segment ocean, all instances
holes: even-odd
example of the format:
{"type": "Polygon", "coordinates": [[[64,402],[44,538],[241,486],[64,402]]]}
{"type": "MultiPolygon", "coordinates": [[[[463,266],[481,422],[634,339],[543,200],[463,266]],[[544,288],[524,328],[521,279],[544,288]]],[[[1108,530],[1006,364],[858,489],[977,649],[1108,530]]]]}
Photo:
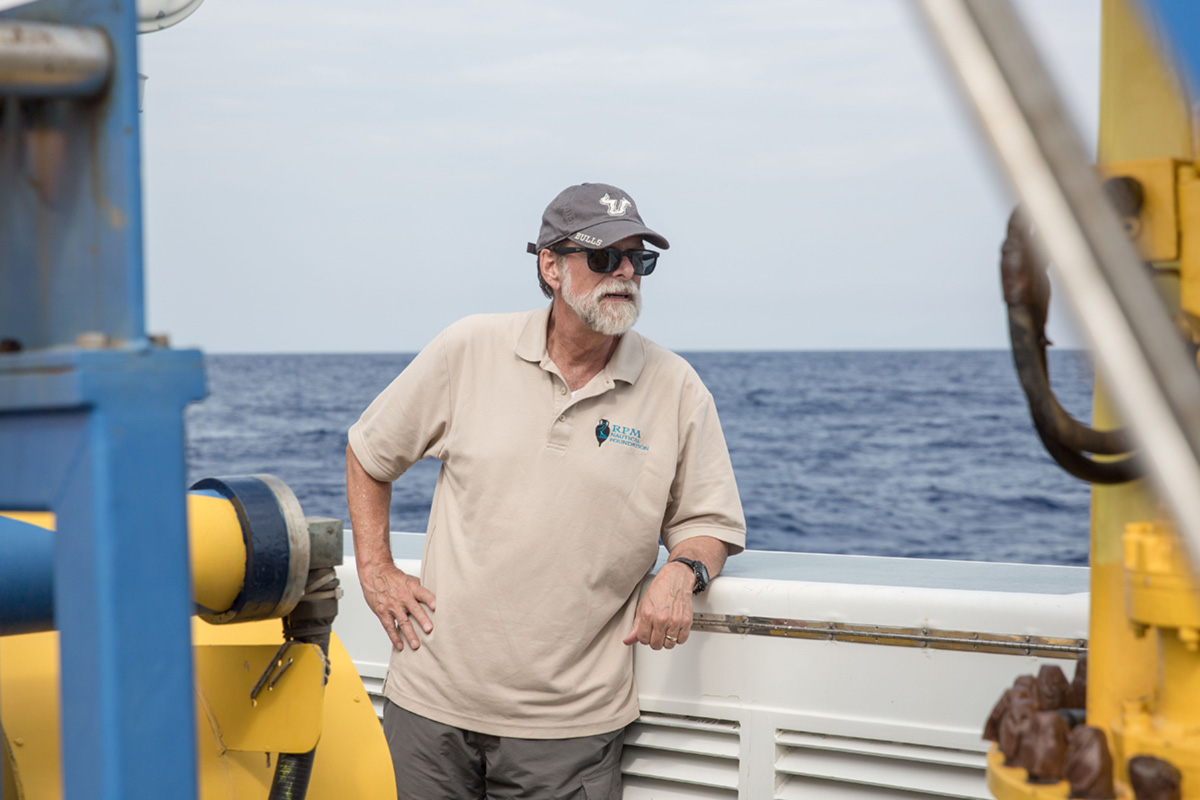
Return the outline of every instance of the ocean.
{"type": "MultiPolygon", "coordinates": [[[[751,352],[683,353],[713,392],[729,448],[748,524],[748,546],[754,549],[1069,565],[1088,563],[1089,486],[1065,474],[1046,454],[1034,432],[1008,351],[886,352],[751,352]]],[[[346,431],[372,399],[411,359],[413,354],[207,355],[209,396],[186,410],[188,478],[256,473],[274,473],[293,489],[307,514],[348,519],[343,488],[346,431]]],[[[394,485],[391,529],[424,532],[439,464],[422,461],[394,485]]],[[[1062,404],[1080,420],[1090,420],[1093,370],[1085,353],[1050,352],[1051,379],[1062,404]]]]}

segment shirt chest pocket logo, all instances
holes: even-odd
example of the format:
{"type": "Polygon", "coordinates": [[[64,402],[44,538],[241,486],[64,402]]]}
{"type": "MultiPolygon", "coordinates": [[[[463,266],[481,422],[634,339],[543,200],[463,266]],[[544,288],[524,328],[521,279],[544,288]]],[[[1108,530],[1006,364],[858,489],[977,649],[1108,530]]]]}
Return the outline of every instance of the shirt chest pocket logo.
{"type": "Polygon", "coordinates": [[[595,428],[595,434],[599,447],[608,442],[648,452],[649,448],[642,443],[642,433],[640,429],[628,426],[613,424],[608,420],[601,417],[595,428]]]}

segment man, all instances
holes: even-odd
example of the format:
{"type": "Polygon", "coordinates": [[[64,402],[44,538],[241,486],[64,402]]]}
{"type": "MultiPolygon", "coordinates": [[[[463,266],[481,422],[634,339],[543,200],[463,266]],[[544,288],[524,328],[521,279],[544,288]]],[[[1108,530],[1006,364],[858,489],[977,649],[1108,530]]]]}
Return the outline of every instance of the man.
{"type": "Polygon", "coordinates": [[[646,227],[630,196],[608,184],[585,184],[565,189],[546,209],[536,246],[539,283],[552,305],[536,312],[468,317],[445,330],[373,401],[350,431],[347,452],[347,492],[359,574],[365,597],[395,645],[385,686],[384,724],[396,771],[400,798],[619,798],[622,730],[638,716],[631,645],[670,649],[688,641],[693,598],[744,545],[745,525],[728,455],[711,396],[686,361],[630,331],[641,310],[640,279],[654,270],[659,252],[644,249],[644,241],[667,250],[668,240],[646,227]],[[443,461],[432,504],[420,580],[395,568],[388,540],[391,481],[426,456],[443,461]],[[656,560],[660,536],[671,556],[638,600],[638,588],[656,560]]]}

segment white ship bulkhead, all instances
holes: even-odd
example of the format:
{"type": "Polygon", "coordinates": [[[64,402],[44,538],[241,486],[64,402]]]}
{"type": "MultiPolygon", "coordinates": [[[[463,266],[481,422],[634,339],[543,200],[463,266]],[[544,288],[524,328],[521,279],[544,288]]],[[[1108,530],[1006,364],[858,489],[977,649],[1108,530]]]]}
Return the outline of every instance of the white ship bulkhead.
{"type": "MultiPolygon", "coordinates": [[[[670,652],[636,648],[635,663],[642,716],[629,730],[624,758],[625,799],[680,798],[913,798],[939,796],[986,798],[984,722],[993,705],[1018,674],[1036,674],[1044,663],[1059,665],[1070,680],[1077,655],[1087,646],[1089,574],[1087,568],[751,551],[735,556],[695,605],[696,625],[687,644],[670,652]]],[[[379,712],[391,644],[363,600],[349,552],[338,574],[347,594],[335,626],[379,712]]],[[[392,546],[397,565],[407,573],[419,574],[423,534],[393,533],[392,546]]]]}

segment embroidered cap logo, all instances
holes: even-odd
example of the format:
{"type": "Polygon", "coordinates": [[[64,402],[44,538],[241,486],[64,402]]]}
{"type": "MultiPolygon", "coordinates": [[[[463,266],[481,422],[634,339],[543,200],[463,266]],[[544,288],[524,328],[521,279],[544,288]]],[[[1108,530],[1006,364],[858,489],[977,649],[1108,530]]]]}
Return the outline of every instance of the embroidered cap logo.
{"type": "Polygon", "coordinates": [[[611,216],[623,216],[632,204],[628,198],[622,197],[618,200],[611,198],[607,192],[599,201],[608,208],[607,214],[611,216]]]}
{"type": "Polygon", "coordinates": [[[601,418],[595,429],[595,435],[598,442],[598,447],[603,445],[604,442],[609,438],[610,430],[610,424],[608,420],[601,418]]]}

